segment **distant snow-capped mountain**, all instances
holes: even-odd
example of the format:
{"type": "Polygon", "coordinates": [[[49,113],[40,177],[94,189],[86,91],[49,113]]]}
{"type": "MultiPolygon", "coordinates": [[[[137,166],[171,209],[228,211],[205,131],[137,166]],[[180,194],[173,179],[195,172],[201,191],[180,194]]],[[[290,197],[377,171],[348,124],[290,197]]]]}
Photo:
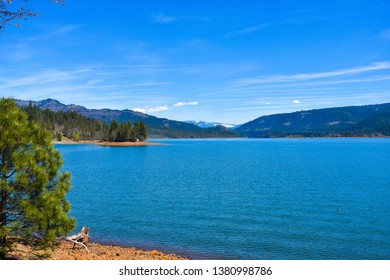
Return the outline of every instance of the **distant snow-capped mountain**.
{"type": "Polygon", "coordinates": [[[192,120],[188,120],[190,121],[184,121],[187,123],[193,124],[201,128],[209,128],[218,126],[222,126],[226,128],[233,128],[237,126],[238,125],[230,124],[215,122],[198,121],[192,120]]]}

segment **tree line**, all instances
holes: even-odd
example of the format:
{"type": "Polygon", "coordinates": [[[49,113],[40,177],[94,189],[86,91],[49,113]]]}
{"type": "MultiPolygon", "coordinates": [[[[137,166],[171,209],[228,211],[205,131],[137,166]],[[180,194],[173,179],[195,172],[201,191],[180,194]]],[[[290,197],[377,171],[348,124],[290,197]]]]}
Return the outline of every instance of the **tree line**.
{"type": "Polygon", "coordinates": [[[21,108],[28,116],[28,121],[34,121],[52,132],[52,138],[61,141],[65,138],[71,139],[75,141],[86,140],[95,140],[116,142],[120,142],[131,141],[129,142],[145,141],[148,135],[147,128],[143,122],[136,122],[132,125],[129,121],[121,122],[121,123],[115,120],[110,123],[104,122],[91,118],[86,117],[74,111],[59,111],[55,112],[48,109],[41,110],[30,102],[29,106],[21,108]]]}

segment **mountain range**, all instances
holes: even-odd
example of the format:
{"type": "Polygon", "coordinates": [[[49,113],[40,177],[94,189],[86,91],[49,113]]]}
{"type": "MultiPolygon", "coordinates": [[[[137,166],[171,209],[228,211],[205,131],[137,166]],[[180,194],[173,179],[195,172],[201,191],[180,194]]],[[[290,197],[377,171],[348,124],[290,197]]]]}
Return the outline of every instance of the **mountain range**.
{"type": "Polygon", "coordinates": [[[200,121],[191,120],[187,121],[184,122],[188,123],[193,124],[199,127],[204,128],[209,128],[218,126],[222,126],[231,129],[233,129],[238,126],[237,125],[231,124],[222,123],[218,122],[214,122],[200,121]]]}
{"type": "MultiPolygon", "coordinates": [[[[240,137],[237,133],[222,126],[217,126],[206,128],[202,128],[196,125],[184,122],[176,121],[157,117],[130,110],[93,109],[89,109],[79,105],[65,105],[54,99],[47,99],[39,101],[32,101],[30,103],[40,109],[48,109],[52,111],[74,111],[86,117],[104,121],[109,123],[114,120],[121,122],[126,121],[130,121],[131,123],[140,122],[144,122],[148,129],[149,138],[223,138],[240,137]]],[[[30,101],[15,100],[18,105],[22,107],[29,106],[30,101]]]]}
{"type": "Polygon", "coordinates": [[[302,111],[291,113],[263,116],[242,125],[234,130],[244,137],[256,138],[277,137],[339,137],[337,136],[351,137],[390,136],[390,103],[373,105],[354,106],[302,111]]]}
{"type": "MultiPolygon", "coordinates": [[[[229,128],[227,124],[199,121],[181,122],[153,116],[130,110],[90,109],[77,105],[65,105],[54,99],[47,99],[38,102],[32,101],[32,104],[41,109],[49,109],[53,111],[75,111],[83,116],[107,122],[117,121],[143,122],[147,125],[150,138],[203,138],[240,137],[258,138],[281,137],[351,137],[390,136],[390,103],[371,105],[342,107],[310,110],[264,116],[241,125],[229,128]]],[[[30,101],[15,100],[19,106],[28,106],[30,101]]]]}

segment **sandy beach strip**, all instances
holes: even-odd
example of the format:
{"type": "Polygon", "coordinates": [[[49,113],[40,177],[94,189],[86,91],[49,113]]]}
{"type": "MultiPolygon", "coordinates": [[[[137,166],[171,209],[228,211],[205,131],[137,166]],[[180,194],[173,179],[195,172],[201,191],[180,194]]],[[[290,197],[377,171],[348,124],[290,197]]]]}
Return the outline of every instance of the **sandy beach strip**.
{"type": "Polygon", "coordinates": [[[139,146],[150,146],[163,145],[162,143],[154,142],[98,142],[95,144],[99,146],[118,147],[122,147],[139,146]]]}

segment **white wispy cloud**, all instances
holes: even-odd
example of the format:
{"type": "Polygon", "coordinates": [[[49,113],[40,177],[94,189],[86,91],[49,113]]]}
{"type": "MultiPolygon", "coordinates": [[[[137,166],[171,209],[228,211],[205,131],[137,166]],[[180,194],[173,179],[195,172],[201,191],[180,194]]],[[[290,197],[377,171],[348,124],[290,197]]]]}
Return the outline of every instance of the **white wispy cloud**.
{"type": "Polygon", "coordinates": [[[136,112],[138,112],[146,114],[146,108],[133,108],[132,110],[136,112]]]}
{"type": "Polygon", "coordinates": [[[191,101],[193,102],[178,102],[172,105],[175,107],[190,106],[195,106],[200,104],[196,101],[191,101]]]}
{"type": "Polygon", "coordinates": [[[138,112],[144,113],[146,114],[160,112],[169,110],[169,107],[166,105],[162,105],[164,106],[157,106],[151,107],[147,106],[140,108],[134,108],[131,110],[138,112]]]}
{"type": "Polygon", "coordinates": [[[185,15],[175,16],[169,15],[162,13],[154,13],[152,14],[151,14],[153,21],[157,23],[168,23],[176,21],[189,20],[203,21],[207,21],[210,19],[209,18],[201,16],[189,16],[185,15]]]}
{"type": "Polygon", "coordinates": [[[81,28],[82,26],[83,25],[72,24],[68,24],[70,25],[66,25],[59,27],[50,34],[53,35],[57,35],[55,36],[62,35],[63,35],[71,32],[81,28]]]}
{"type": "Polygon", "coordinates": [[[22,40],[28,42],[35,41],[39,41],[47,39],[53,39],[53,37],[55,37],[65,35],[79,29],[83,27],[83,25],[73,24],[69,24],[67,25],[59,26],[52,28],[54,27],[45,27],[45,32],[39,35],[27,37],[22,40]]]}
{"type": "Polygon", "coordinates": [[[176,107],[190,106],[194,106],[199,105],[199,102],[195,101],[191,101],[193,102],[178,102],[174,104],[171,106],[166,105],[158,106],[150,106],[138,107],[131,109],[134,111],[143,113],[147,114],[165,111],[169,110],[176,107]]]}
{"type": "Polygon", "coordinates": [[[30,45],[23,42],[24,43],[13,44],[15,45],[5,47],[4,49],[0,50],[2,52],[8,54],[3,58],[2,59],[4,63],[4,60],[12,61],[12,63],[25,61],[33,57],[34,57],[34,52],[30,47],[30,45]]]}
{"type": "Polygon", "coordinates": [[[299,104],[302,102],[296,99],[291,102],[294,104],[299,104]]]}
{"type": "Polygon", "coordinates": [[[139,107],[150,112],[154,112],[166,110],[170,106],[155,108],[145,108],[141,107],[146,98],[159,102],[161,99],[163,105],[165,102],[162,96],[167,87],[171,86],[172,82],[154,80],[149,77],[146,78],[142,75],[137,75],[141,66],[133,68],[107,68],[103,65],[93,65],[91,66],[80,66],[76,68],[30,68],[0,69],[0,92],[18,99],[33,100],[39,100],[49,98],[53,98],[67,104],[74,103],[82,105],[91,108],[98,108],[109,107],[115,109],[124,109],[134,107],[139,107]]]}
{"type": "Polygon", "coordinates": [[[240,36],[250,34],[256,32],[265,28],[269,28],[274,26],[293,25],[302,24],[306,22],[313,21],[322,21],[326,19],[325,15],[320,17],[313,13],[320,12],[318,9],[306,9],[304,10],[296,10],[284,13],[280,15],[281,17],[277,20],[271,21],[261,24],[256,25],[233,31],[224,35],[223,38],[227,38],[236,36],[240,36]],[[311,13],[314,16],[310,16],[311,13]]]}
{"type": "Polygon", "coordinates": [[[377,62],[366,66],[351,68],[337,70],[333,71],[325,72],[311,73],[307,73],[288,75],[273,75],[263,76],[255,78],[251,78],[241,79],[236,82],[236,86],[249,86],[259,84],[285,83],[305,81],[328,78],[338,77],[369,72],[373,71],[386,70],[390,69],[390,61],[384,61],[382,62],[377,62]]]}
{"type": "Polygon", "coordinates": [[[152,14],[153,20],[158,23],[167,23],[172,22],[177,20],[178,19],[172,16],[167,15],[160,13],[156,13],[158,14],[152,14]]]}
{"type": "Polygon", "coordinates": [[[256,32],[266,27],[268,25],[266,24],[260,24],[262,25],[258,25],[249,27],[239,30],[234,31],[227,34],[222,37],[227,38],[237,36],[244,35],[256,32]]]}
{"type": "Polygon", "coordinates": [[[73,80],[77,80],[82,73],[88,72],[88,69],[81,69],[67,70],[47,69],[30,75],[26,75],[21,77],[5,78],[0,78],[2,85],[0,85],[0,89],[14,88],[17,87],[29,86],[46,85],[50,83],[56,83],[73,80]]]}

